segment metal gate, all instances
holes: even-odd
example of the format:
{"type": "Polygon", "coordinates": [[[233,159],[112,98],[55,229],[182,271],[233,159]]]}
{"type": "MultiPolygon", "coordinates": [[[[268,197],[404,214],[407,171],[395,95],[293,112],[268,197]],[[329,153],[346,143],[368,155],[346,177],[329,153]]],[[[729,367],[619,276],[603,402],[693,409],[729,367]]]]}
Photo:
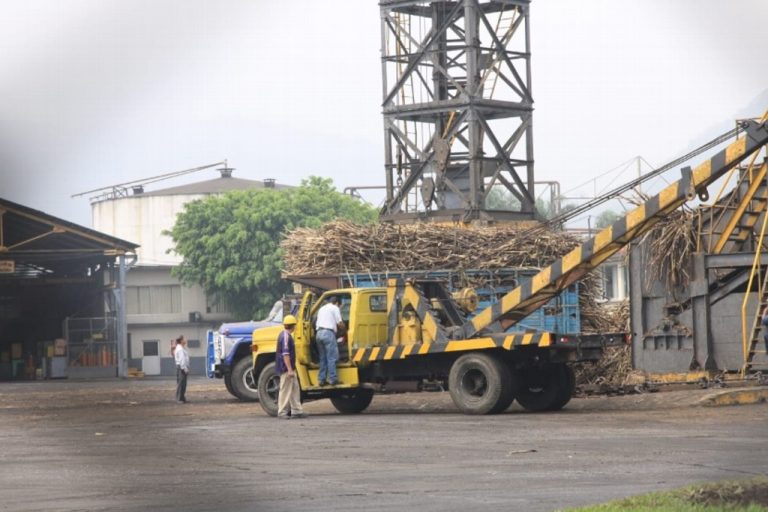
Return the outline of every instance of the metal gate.
{"type": "Polygon", "coordinates": [[[72,378],[115,377],[117,373],[118,354],[117,350],[116,319],[111,316],[84,318],[65,318],[64,332],[68,343],[68,375],[72,378]]]}

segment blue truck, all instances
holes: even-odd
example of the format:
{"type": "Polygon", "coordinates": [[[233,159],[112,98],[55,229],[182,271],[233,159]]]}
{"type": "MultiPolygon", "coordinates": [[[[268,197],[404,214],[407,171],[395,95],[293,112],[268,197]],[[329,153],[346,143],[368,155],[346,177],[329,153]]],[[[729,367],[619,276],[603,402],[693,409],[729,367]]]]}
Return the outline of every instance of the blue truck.
{"type": "Polygon", "coordinates": [[[227,390],[234,396],[243,401],[258,401],[257,383],[254,381],[252,369],[251,344],[253,331],[260,328],[280,325],[280,321],[249,321],[249,322],[223,323],[217,331],[208,331],[207,336],[208,345],[207,350],[207,376],[212,379],[216,378],[223,379],[227,390]]]}

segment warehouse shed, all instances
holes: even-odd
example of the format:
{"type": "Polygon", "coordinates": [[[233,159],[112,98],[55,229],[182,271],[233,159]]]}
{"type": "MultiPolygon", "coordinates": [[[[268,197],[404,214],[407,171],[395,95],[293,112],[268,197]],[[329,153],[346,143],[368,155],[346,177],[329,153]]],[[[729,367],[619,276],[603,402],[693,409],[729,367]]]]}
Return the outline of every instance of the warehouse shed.
{"type": "Polygon", "coordinates": [[[126,270],[135,259],[136,244],[110,236],[4,199],[0,198],[0,380],[16,379],[126,376],[127,339],[125,322],[124,287],[126,270]]]}

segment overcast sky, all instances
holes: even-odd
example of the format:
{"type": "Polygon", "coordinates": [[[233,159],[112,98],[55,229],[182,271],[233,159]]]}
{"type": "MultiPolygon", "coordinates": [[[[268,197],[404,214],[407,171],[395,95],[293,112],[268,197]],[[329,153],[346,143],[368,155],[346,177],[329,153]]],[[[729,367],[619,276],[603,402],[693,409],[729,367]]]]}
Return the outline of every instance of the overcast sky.
{"type": "MultiPolygon", "coordinates": [[[[79,192],[228,159],[238,177],[250,179],[276,178],[280,183],[296,184],[310,174],[332,177],[338,188],[357,185],[381,185],[384,181],[379,9],[375,0],[295,0],[291,2],[253,0],[7,0],[0,16],[0,196],[90,227],[89,199],[69,197],[79,192]]],[[[735,116],[758,115],[768,107],[768,1],[756,0],[533,0],[531,10],[536,180],[560,180],[564,192],[579,196],[605,186],[604,182],[578,191],[573,188],[639,154],[656,167],[731,126],[735,116]]],[[[195,180],[214,178],[217,172],[197,173],[195,180]]],[[[156,184],[153,189],[180,184],[176,181],[156,184]]]]}

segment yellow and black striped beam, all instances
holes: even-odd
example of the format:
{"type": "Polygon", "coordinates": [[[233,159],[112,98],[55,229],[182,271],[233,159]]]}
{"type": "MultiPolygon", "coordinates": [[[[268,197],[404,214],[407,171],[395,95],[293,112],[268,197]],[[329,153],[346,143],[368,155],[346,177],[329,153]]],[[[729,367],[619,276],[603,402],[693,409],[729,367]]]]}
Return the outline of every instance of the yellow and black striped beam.
{"type": "Polygon", "coordinates": [[[393,336],[400,320],[400,315],[405,305],[410,305],[419,319],[421,326],[422,341],[426,343],[448,341],[446,334],[430,311],[429,301],[410,283],[398,278],[388,278],[387,299],[389,305],[388,328],[388,344],[394,344],[393,336]]]}
{"type": "Polygon", "coordinates": [[[432,354],[498,348],[508,350],[513,350],[519,347],[527,346],[548,347],[553,344],[553,335],[548,332],[527,333],[498,335],[469,339],[444,342],[409,344],[391,346],[361,348],[353,351],[352,362],[362,366],[375,361],[393,360],[432,354]]]}
{"type": "Polygon", "coordinates": [[[596,236],[541,271],[530,280],[502,297],[499,302],[483,310],[464,325],[456,337],[466,339],[474,336],[504,316],[513,324],[533,312],[572,283],[577,281],[634,239],[651,229],[654,224],[692,198],[695,193],[704,193],[707,187],[746,157],[757,151],[768,142],[768,127],[765,122],[750,121],[743,122],[744,135],[692,171],[684,167],[682,179],[668,186],[657,195],[630,212],[623,218],[601,231],[596,236]]]}

